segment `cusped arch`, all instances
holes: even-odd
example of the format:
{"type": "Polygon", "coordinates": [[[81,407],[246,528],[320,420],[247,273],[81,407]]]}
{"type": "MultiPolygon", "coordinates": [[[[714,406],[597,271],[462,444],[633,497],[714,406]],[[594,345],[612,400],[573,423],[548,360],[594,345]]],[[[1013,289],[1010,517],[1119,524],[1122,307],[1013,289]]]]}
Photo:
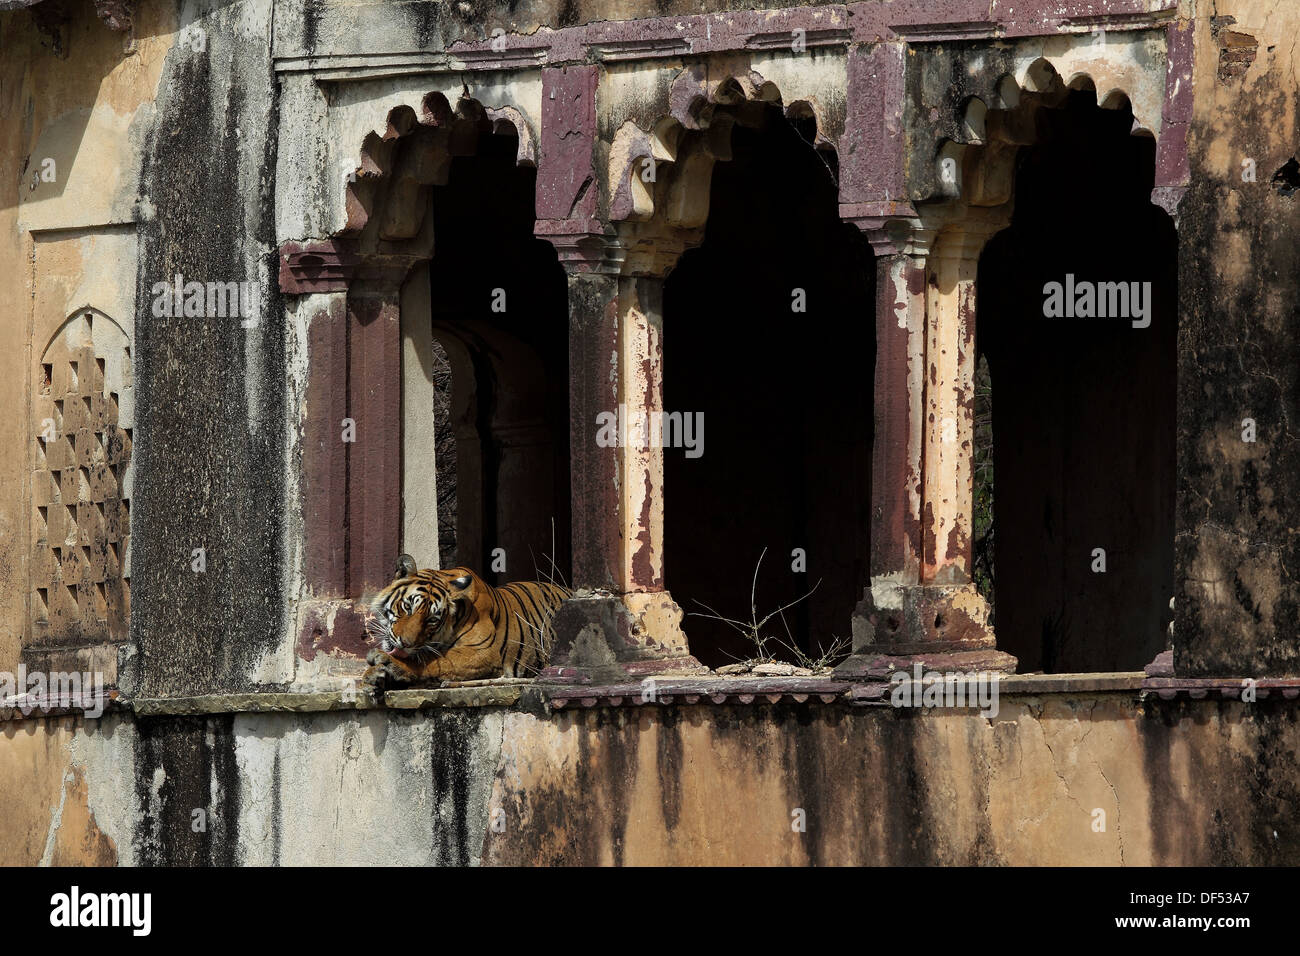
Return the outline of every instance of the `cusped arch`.
{"type": "MultiPolygon", "coordinates": [[[[934,152],[933,195],[936,199],[959,200],[978,206],[1000,205],[1010,199],[1017,148],[1038,142],[1038,111],[1061,107],[1072,92],[1093,92],[1101,108],[1117,111],[1132,110],[1132,100],[1127,90],[1104,78],[1100,84],[1094,68],[1068,68],[1064,71],[1048,57],[1041,56],[1023,61],[1018,68],[999,77],[989,106],[980,96],[966,96],[959,105],[953,122],[958,134],[940,138],[934,152]]],[[[1130,134],[1158,138],[1158,125],[1144,122],[1135,116],[1130,134]]]]}
{"type": "Polygon", "coordinates": [[[414,104],[398,104],[387,111],[381,131],[377,128],[364,135],[356,162],[343,161],[345,192],[345,224],[335,235],[347,237],[372,237],[389,242],[416,239],[425,235],[430,186],[447,184],[452,157],[477,154],[480,134],[515,136],[517,140],[516,165],[535,168],[537,163],[537,137],[526,115],[511,103],[492,107],[463,94],[454,103],[441,91],[429,91],[414,104]]]}
{"type": "Polygon", "coordinates": [[[1023,60],[1018,67],[1002,79],[999,88],[1000,98],[1004,100],[1003,108],[1017,108],[1028,95],[1043,105],[1056,106],[1072,91],[1090,91],[1095,95],[1099,106],[1109,109],[1131,109],[1142,127],[1159,135],[1160,105],[1163,101],[1164,70],[1153,71],[1139,56],[1122,54],[1123,44],[1111,44],[1111,54],[1103,55],[1101,45],[1083,44],[1052,57],[1042,56],[1023,60]]]}
{"type": "Polygon", "coordinates": [[[712,169],[716,161],[731,161],[732,133],[737,126],[756,128],[763,124],[767,109],[777,106],[791,123],[806,123],[812,130],[806,138],[817,152],[833,152],[838,146],[827,134],[829,125],[824,108],[815,97],[802,97],[786,105],[780,87],[755,71],[717,75],[697,66],[685,69],[670,82],[667,111],[646,130],[629,119],[615,132],[607,164],[611,221],[646,221],[661,216],[670,227],[700,229],[707,220],[712,169]]]}

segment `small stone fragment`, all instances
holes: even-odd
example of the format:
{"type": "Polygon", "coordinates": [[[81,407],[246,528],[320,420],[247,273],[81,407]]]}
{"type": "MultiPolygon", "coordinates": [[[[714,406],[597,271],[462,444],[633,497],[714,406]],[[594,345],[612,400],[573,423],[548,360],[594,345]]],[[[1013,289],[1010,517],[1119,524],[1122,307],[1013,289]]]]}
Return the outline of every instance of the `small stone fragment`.
{"type": "Polygon", "coordinates": [[[784,663],[774,662],[755,665],[752,671],[756,676],[793,676],[797,670],[793,665],[784,663]]]}

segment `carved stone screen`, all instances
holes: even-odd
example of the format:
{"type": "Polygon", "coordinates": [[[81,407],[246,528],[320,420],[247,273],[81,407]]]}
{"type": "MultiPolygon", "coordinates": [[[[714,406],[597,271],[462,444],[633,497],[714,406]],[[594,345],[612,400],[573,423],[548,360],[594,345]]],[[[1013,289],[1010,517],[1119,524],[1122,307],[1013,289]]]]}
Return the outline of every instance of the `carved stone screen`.
{"type": "Polygon", "coordinates": [[[128,336],[116,322],[96,310],[79,310],[56,332],[33,371],[33,433],[35,437],[32,482],[31,628],[24,656],[102,661],[111,668],[112,656],[77,652],[126,641],[129,616],[129,517],[131,434],[133,422],[131,352],[128,336]]]}

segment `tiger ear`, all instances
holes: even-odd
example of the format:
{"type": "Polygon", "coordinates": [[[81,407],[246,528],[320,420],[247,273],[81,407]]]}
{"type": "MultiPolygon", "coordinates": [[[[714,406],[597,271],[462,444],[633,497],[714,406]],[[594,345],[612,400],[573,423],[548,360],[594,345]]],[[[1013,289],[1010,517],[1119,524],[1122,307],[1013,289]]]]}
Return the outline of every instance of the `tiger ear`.
{"type": "Polygon", "coordinates": [[[413,576],[417,573],[417,568],[415,560],[408,554],[402,554],[398,559],[395,571],[395,580],[413,576]]]}
{"type": "Polygon", "coordinates": [[[472,577],[468,574],[464,574],[456,578],[451,581],[452,586],[459,590],[464,590],[468,588],[472,582],[472,577]]]}

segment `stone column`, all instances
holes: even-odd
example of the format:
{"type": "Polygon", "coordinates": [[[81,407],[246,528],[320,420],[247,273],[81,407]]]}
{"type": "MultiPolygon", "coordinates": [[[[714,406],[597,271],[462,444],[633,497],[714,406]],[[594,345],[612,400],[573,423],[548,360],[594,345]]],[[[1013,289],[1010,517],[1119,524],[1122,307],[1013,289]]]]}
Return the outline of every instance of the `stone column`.
{"type": "Polygon", "coordinates": [[[564,231],[539,221],[537,233],[555,243],[569,275],[571,460],[574,597],[556,613],[556,651],[543,679],[564,682],[624,681],[655,673],[701,667],[689,653],[681,626],[682,612],[664,586],[663,515],[663,453],[654,434],[645,433],[662,407],[662,288],[665,269],[652,266],[676,259],[682,248],[669,242],[638,242],[633,254],[610,235],[564,231]]]}
{"type": "Polygon", "coordinates": [[[404,278],[423,261],[413,256],[358,256],[347,241],[290,244],[281,250],[280,286],[283,293],[298,297],[295,308],[306,310],[307,364],[302,447],[305,600],[300,613],[299,655],[311,661],[318,651],[334,648],[362,657],[367,650],[358,599],[388,584],[400,549],[402,526],[402,386],[401,289],[404,278]]]}
{"type": "Polygon", "coordinates": [[[387,277],[357,281],[348,294],[349,376],[347,385],[348,419],[354,423],[351,441],[342,440],[348,465],[346,583],[348,597],[357,597],[381,589],[391,581],[401,542],[402,449],[400,280],[387,277]]]}
{"type": "Polygon", "coordinates": [[[975,282],[980,250],[1002,222],[979,209],[966,218],[940,225],[900,219],[870,219],[860,222],[877,252],[877,355],[873,465],[872,584],[853,614],[854,653],[837,671],[843,677],[880,677],[922,659],[927,666],[958,670],[1015,670],[1015,658],[996,650],[986,604],[970,578],[974,448],[975,282]]]}
{"type": "Polygon", "coordinates": [[[873,585],[916,585],[920,582],[921,540],[923,408],[923,370],[925,351],[925,284],[929,234],[900,222],[894,230],[876,226],[866,230],[875,252],[877,273],[875,315],[877,353],[873,400],[875,422],[872,467],[872,488],[880,490],[872,504],[871,571],[873,585]]]}
{"type": "Polygon", "coordinates": [[[682,613],[663,586],[663,462],[661,449],[598,441],[603,416],[630,415],[659,410],[661,389],[662,280],[683,249],[663,234],[628,242],[602,221],[597,183],[603,176],[597,149],[596,90],[600,74],[596,66],[573,65],[542,70],[542,118],[539,142],[535,235],[551,242],[568,275],[569,309],[573,588],[577,593],[555,615],[556,647],[542,679],[565,682],[621,681],[644,674],[700,666],[689,654],[680,625],[682,613]]]}
{"type": "MultiPolygon", "coordinates": [[[[983,224],[964,221],[940,231],[929,258],[926,286],[924,436],[922,464],[922,584],[944,587],[966,587],[971,581],[974,426],[975,318],[975,285],[980,252],[993,231],[983,224]]],[[[966,640],[953,634],[948,640],[966,640]]]]}

